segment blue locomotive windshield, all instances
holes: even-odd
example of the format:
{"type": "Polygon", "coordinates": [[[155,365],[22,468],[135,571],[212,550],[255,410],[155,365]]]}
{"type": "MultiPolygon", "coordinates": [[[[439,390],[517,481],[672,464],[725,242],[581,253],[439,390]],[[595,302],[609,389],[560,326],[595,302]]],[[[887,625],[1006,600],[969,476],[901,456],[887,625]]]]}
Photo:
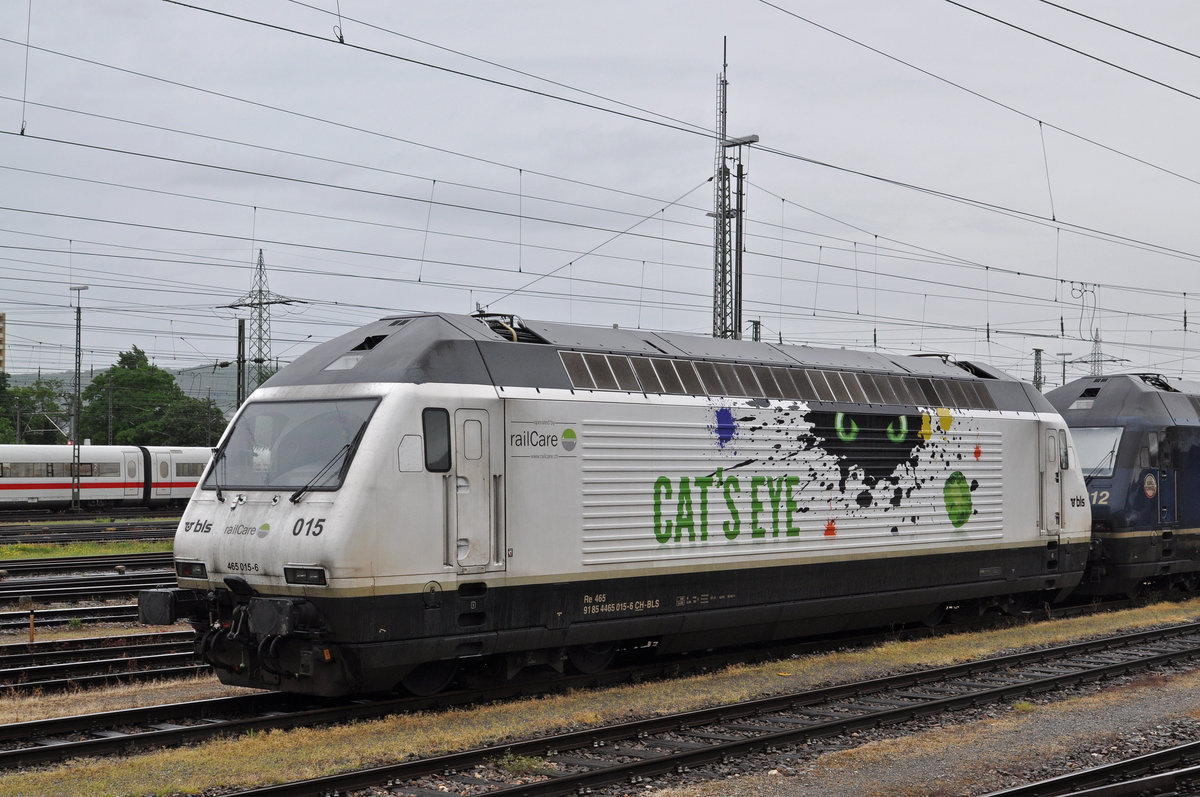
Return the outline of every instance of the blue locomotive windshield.
{"type": "Polygon", "coordinates": [[[1084,478],[1098,477],[1103,478],[1112,476],[1116,461],[1118,445],[1123,431],[1123,427],[1080,427],[1070,429],[1084,478]]]}
{"type": "Polygon", "coordinates": [[[335,490],[340,487],[368,422],[379,400],[375,398],[297,401],[261,401],[248,404],[231,429],[224,445],[218,449],[203,485],[204,490],[256,490],[269,489],[302,491],[335,490]]]}

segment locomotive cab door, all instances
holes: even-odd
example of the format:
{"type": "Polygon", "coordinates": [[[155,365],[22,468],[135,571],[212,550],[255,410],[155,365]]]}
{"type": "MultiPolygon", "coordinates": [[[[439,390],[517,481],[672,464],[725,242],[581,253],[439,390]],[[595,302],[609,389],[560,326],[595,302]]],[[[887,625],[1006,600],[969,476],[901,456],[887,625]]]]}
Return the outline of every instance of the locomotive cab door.
{"type": "Polygon", "coordinates": [[[493,473],[492,454],[502,450],[492,442],[493,431],[488,410],[462,408],[454,411],[454,468],[452,474],[455,512],[451,529],[453,538],[448,546],[452,564],[465,571],[503,570],[505,566],[502,491],[501,477],[493,473]]]}
{"type": "Polygon", "coordinates": [[[1061,531],[1063,515],[1063,471],[1069,467],[1066,431],[1047,424],[1042,425],[1040,468],[1041,482],[1042,530],[1044,534],[1057,534],[1061,531]]]}
{"type": "MultiPolygon", "coordinates": [[[[1165,528],[1175,527],[1177,521],[1176,490],[1176,473],[1173,447],[1167,433],[1159,431],[1156,435],[1158,439],[1156,457],[1151,466],[1157,465],[1158,499],[1158,523],[1165,528]]],[[[1156,452],[1152,449],[1152,456],[1156,452]]]]}

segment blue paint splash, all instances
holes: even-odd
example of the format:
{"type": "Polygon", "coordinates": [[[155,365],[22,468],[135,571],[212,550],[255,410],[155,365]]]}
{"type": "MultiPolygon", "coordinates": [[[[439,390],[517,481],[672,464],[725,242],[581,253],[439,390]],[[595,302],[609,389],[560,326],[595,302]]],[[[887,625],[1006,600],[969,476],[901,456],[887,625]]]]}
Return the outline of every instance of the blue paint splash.
{"type": "Polygon", "coordinates": [[[730,408],[717,408],[715,413],[716,423],[715,430],[718,440],[719,447],[723,448],[731,441],[737,430],[737,423],[730,408]]]}

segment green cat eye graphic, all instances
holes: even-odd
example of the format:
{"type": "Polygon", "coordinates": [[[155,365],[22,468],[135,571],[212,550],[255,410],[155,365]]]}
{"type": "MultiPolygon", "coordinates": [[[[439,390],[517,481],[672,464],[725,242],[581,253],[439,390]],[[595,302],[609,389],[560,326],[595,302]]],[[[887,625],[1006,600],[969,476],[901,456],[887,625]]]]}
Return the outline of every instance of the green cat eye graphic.
{"type": "Polygon", "coordinates": [[[901,443],[906,439],[908,432],[907,417],[902,415],[895,421],[888,424],[886,431],[889,440],[894,443],[901,443]]]}
{"type": "Polygon", "coordinates": [[[838,412],[835,417],[835,430],[840,440],[844,442],[852,442],[856,440],[859,432],[859,428],[856,422],[852,419],[847,419],[843,412],[838,412]],[[849,425],[846,424],[848,420],[849,425]]]}

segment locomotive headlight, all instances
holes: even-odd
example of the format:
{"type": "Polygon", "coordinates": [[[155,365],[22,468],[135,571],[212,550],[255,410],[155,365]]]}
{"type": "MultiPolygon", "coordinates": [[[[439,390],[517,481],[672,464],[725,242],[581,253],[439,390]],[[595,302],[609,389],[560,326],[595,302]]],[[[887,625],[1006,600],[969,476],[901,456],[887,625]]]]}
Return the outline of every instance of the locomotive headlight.
{"type": "Polygon", "coordinates": [[[207,572],[205,564],[200,562],[188,562],[178,561],[174,564],[178,578],[184,578],[203,579],[207,578],[207,572]]]}
{"type": "Polygon", "coordinates": [[[327,585],[326,574],[323,568],[315,567],[285,566],[284,570],[285,580],[288,584],[305,585],[327,585]]]}

